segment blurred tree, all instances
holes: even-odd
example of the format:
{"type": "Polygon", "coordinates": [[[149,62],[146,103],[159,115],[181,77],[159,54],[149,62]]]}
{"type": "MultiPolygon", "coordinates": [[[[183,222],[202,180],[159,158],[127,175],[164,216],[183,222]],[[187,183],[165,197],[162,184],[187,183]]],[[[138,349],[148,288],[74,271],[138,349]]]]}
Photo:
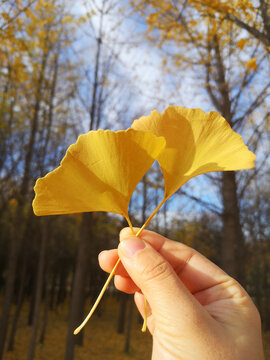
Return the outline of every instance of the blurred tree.
{"type": "MultiPolygon", "coordinates": [[[[1,124],[1,154],[0,168],[2,201],[1,206],[4,211],[9,199],[13,199],[17,203],[10,243],[8,266],[5,282],[5,293],[3,303],[3,310],[0,329],[1,338],[0,343],[0,358],[2,358],[7,330],[11,303],[13,295],[17,269],[18,256],[27,230],[27,218],[32,214],[29,210],[32,193],[33,176],[43,174],[47,165],[52,166],[57,159],[57,152],[62,150],[57,143],[56,152],[50,159],[46,153],[46,147],[52,138],[62,137],[58,131],[61,123],[53,123],[56,88],[60,51],[67,47],[71,38],[67,40],[68,19],[63,10],[62,2],[45,2],[41,1],[23,2],[2,3],[1,14],[6,21],[2,26],[1,37],[2,53],[0,77],[1,95],[0,102],[1,124]],[[52,123],[56,133],[51,133],[52,123]]],[[[59,108],[60,114],[66,103],[59,108]]],[[[63,57],[60,62],[65,63],[63,57]]],[[[66,99],[71,96],[65,94],[66,99]]]]}
{"type": "MultiPolygon", "coordinates": [[[[89,117],[89,123],[88,130],[97,130],[100,126],[107,127],[115,113],[116,103],[120,102],[118,97],[120,94],[115,91],[118,89],[118,81],[115,77],[115,70],[119,54],[116,50],[113,40],[114,31],[120,27],[119,16],[114,24],[110,20],[114,13],[118,13],[122,11],[116,0],[103,0],[99,3],[90,0],[84,2],[86,13],[85,31],[86,37],[85,41],[90,43],[91,51],[94,55],[91,64],[87,63],[84,68],[84,77],[78,89],[78,95],[82,105],[89,117]]],[[[80,239],[72,289],[66,346],[65,360],[72,360],[74,356],[75,343],[82,345],[82,332],[74,338],[73,333],[75,329],[83,320],[84,314],[85,290],[87,282],[88,265],[90,262],[90,254],[96,253],[99,248],[95,242],[96,237],[93,231],[96,218],[96,214],[88,213],[84,213],[82,219],[80,239]]]]}
{"type": "Polygon", "coordinates": [[[213,14],[217,12],[222,15],[225,19],[230,21],[235,24],[240,28],[250,33],[255,38],[266,46],[267,51],[269,51],[270,41],[270,4],[269,0],[249,1],[251,0],[239,1],[221,1],[223,2],[216,1],[204,0],[200,1],[196,0],[189,1],[200,13],[208,15],[210,9],[213,14]]]}
{"type": "Polygon", "coordinates": [[[245,201],[246,205],[243,211],[244,227],[248,242],[249,263],[247,269],[247,282],[248,290],[257,305],[262,317],[264,330],[269,331],[270,327],[270,319],[269,315],[270,301],[270,295],[269,291],[270,287],[270,270],[269,266],[270,256],[270,241],[269,220],[270,214],[269,197],[270,193],[269,188],[269,177],[270,173],[269,170],[264,174],[254,180],[247,192],[245,201]]]}
{"type": "MultiPolygon", "coordinates": [[[[169,75],[177,71],[181,76],[178,80],[185,86],[183,69],[188,76],[194,88],[204,87],[205,92],[201,91],[200,96],[207,96],[213,105],[226,119],[234,130],[245,135],[252,150],[262,148],[262,135],[269,115],[263,106],[269,96],[270,83],[269,77],[265,77],[265,72],[269,70],[265,48],[252,34],[243,31],[220,13],[210,8],[203,11],[196,1],[186,2],[188,1],[174,2],[166,1],[160,2],[147,0],[142,2],[132,1],[133,8],[146,19],[148,26],[148,39],[164,50],[164,65],[169,75]],[[262,120],[258,123],[255,119],[256,110],[262,120]],[[197,74],[201,74],[200,79],[197,74]]],[[[220,189],[222,196],[223,239],[221,249],[221,264],[225,271],[237,278],[240,282],[245,283],[245,241],[241,224],[239,204],[239,194],[243,191],[238,189],[238,180],[234,172],[223,172],[221,178],[221,185],[220,189]]],[[[251,171],[242,177],[242,188],[244,192],[243,182],[249,183],[249,178],[254,176],[251,171]]],[[[255,16],[255,12],[251,13],[254,7],[250,6],[246,11],[248,16],[255,16]]],[[[234,4],[235,11],[241,12],[242,1],[238,7],[234,4]]]]}
{"type": "Polygon", "coordinates": [[[40,249],[38,267],[36,283],[35,299],[34,314],[34,318],[31,337],[29,346],[28,355],[28,360],[34,359],[35,353],[36,341],[38,333],[39,323],[40,308],[41,304],[43,287],[44,277],[45,261],[46,251],[48,240],[48,229],[49,223],[47,218],[44,218],[42,224],[42,237],[40,249]]]}
{"type": "Polygon", "coordinates": [[[220,217],[212,214],[202,213],[201,215],[189,220],[178,220],[177,217],[172,220],[171,227],[169,234],[170,237],[187,245],[194,248],[212,261],[219,265],[219,257],[222,234],[222,228],[221,224],[220,217]]]}
{"type": "Polygon", "coordinates": [[[129,353],[130,349],[131,335],[132,325],[133,319],[134,305],[133,298],[131,295],[127,295],[128,297],[128,313],[126,330],[125,343],[124,347],[124,351],[125,353],[129,353]]]}

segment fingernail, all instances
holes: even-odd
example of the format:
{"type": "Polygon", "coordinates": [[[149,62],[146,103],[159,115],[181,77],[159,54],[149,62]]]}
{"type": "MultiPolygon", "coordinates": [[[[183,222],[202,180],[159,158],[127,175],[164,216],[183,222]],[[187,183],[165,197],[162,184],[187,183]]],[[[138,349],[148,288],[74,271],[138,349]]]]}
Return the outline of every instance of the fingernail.
{"type": "Polygon", "coordinates": [[[130,257],[131,257],[144,248],[145,248],[145,244],[141,239],[134,237],[123,240],[122,240],[119,245],[120,251],[122,251],[125,256],[130,257]]]}

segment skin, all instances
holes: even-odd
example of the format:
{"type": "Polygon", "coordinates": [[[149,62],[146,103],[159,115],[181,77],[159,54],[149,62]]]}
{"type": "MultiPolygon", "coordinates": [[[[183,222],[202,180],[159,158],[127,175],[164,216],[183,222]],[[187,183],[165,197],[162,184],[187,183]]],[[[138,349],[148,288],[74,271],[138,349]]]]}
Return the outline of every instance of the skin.
{"type": "Polygon", "coordinates": [[[249,296],[239,283],[206,258],[192,248],[171,240],[151,231],[143,231],[139,239],[133,235],[128,227],[120,232],[120,243],[118,249],[103,251],[99,256],[100,267],[107,272],[111,271],[119,256],[122,260],[115,274],[115,287],[121,291],[128,293],[134,293],[135,302],[140,313],[144,316],[144,294],[148,302],[147,319],[148,328],[153,338],[152,360],[242,360],[263,360],[263,353],[260,316],[254,304],[249,296]]]}

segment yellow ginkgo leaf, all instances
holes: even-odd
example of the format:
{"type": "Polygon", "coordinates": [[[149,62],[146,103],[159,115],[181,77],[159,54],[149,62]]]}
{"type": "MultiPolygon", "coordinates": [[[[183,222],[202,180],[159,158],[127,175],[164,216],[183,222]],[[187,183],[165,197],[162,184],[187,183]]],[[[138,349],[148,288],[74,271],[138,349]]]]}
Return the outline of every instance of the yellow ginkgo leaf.
{"type": "Polygon", "coordinates": [[[251,70],[256,71],[258,67],[257,62],[257,58],[253,57],[255,58],[252,58],[246,62],[246,66],[248,70],[251,70]]]}
{"type": "Polygon", "coordinates": [[[146,116],[134,121],[132,128],[145,131],[149,131],[158,136],[163,136],[166,140],[166,147],[157,158],[164,176],[165,188],[164,201],[171,196],[185,183],[190,179],[201,174],[216,171],[222,171],[246,169],[254,166],[255,156],[244,144],[241,136],[233,131],[230,126],[224,118],[216,112],[213,111],[208,114],[199,109],[188,109],[179,107],[169,106],[161,115],[157,111],[153,111],[150,116],[146,116]]]}
{"type": "Polygon", "coordinates": [[[165,140],[149,132],[145,132],[128,129],[129,130],[115,132],[107,130],[92,131],[79,137],[76,143],[70,146],[59,167],[42,178],[38,179],[34,188],[36,195],[32,205],[35,215],[50,215],[97,211],[106,211],[120,214],[128,218],[128,207],[131,196],[138,183],[165,146],[165,140]]]}
{"type": "Polygon", "coordinates": [[[248,40],[243,38],[241,39],[237,42],[237,46],[241,51],[243,49],[248,42],[248,40]]]}

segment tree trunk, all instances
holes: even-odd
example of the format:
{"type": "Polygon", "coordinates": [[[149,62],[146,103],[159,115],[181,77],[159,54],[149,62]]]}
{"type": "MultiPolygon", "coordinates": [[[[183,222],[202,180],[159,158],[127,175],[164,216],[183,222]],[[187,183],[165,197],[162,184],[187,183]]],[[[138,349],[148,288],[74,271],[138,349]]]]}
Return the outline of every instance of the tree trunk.
{"type": "Polygon", "coordinates": [[[35,298],[36,288],[36,284],[37,280],[35,274],[32,279],[30,284],[31,292],[30,297],[30,301],[28,315],[28,326],[32,326],[33,324],[34,314],[35,298]]]}
{"type": "Polygon", "coordinates": [[[119,293],[120,299],[119,314],[118,318],[117,331],[118,334],[123,334],[125,329],[126,311],[127,306],[128,296],[127,294],[121,293],[120,295],[119,293]]]}
{"type": "Polygon", "coordinates": [[[17,211],[15,216],[16,218],[13,230],[14,234],[12,234],[12,240],[11,247],[9,257],[7,275],[6,279],[5,290],[2,309],[2,314],[0,332],[0,359],[3,359],[3,355],[5,346],[5,342],[7,334],[10,310],[13,297],[14,289],[17,267],[17,262],[20,250],[21,244],[20,234],[21,234],[23,228],[23,224],[21,218],[22,206],[18,205],[17,211]],[[17,238],[15,233],[17,230],[19,234],[17,238]]]}
{"type": "Polygon", "coordinates": [[[16,309],[13,320],[12,325],[10,336],[9,338],[7,351],[12,351],[14,348],[15,337],[16,335],[17,325],[23,303],[25,292],[25,286],[26,270],[27,254],[27,250],[26,252],[24,248],[24,255],[22,269],[20,279],[20,285],[16,309]]]}
{"type": "Polygon", "coordinates": [[[221,247],[221,267],[230,275],[238,280],[243,285],[245,285],[245,244],[240,221],[237,193],[237,186],[234,172],[229,171],[227,172],[223,172],[222,177],[222,186],[223,208],[223,239],[221,247]]]}
{"type": "Polygon", "coordinates": [[[66,268],[62,268],[60,274],[58,290],[56,302],[56,306],[57,306],[64,302],[66,297],[66,289],[68,273],[67,274],[66,268]]]}
{"type": "Polygon", "coordinates": [[[53,274],[51,282],[50,296],[49,307],[50,305],[50,310],[53,310],[55,305],[55,294],[57,279],[58,275],[57,271],[54,271],[53,274]]]}
{"type": "Polygon", "coordinates": [[[17,267],[17,262],[22,240],[22,235],[24,232],[24,226],[23,217],[25,201],[28,191],[30,179],[31,162],[33,154],[36,135],[38,128],[38,118],[41,100],[41,93],[48,53],[47,52],[43,55],[39,78],[34,110],[30,132],[30,135],[25,158],[23,177],[18,196],[18,204],[14,227],[14,233],[12,237],[9,259],[7,275],[3,305],[0,333],[0,359],[2,359],[8,329],[8,325],[11,305],[14,291],[14,287],[17,267]]]}
{"type": "Polygon", "coordinates": [[[256,257],[256,262],[254,265],[253,275],[254,291],[255,302],[258,309],[261,313],[262,307],[263,298],[262,295],[262,281],[261,277],[263,277],[263,274],[260,262],[260,257],[255,251],[256,257]]]}
{"type": "MultiPolygon", "coordinates": [[[[70,307],[70,313],[68,325],[68,332],[66,342],[66,347],[65,360],[73,360],[74,354],[75,344],[81,344],[82,336],[82,331],[76,341],[73,331],[82,322],[85,296],[86,274],[88,265],[91,239],[91,231],[94,215],[91,213],[84,213],[82,222],[79,247],[75,272],[73,283],[72,293],[70,307]]],[[[96,56],[95,61],[93,74],[94,80],[93,84],[91,104],[89,110],[89,116],[90,120],[89,125],[89,131],[96,129],[101,120],[98,116],[98,112],[97,110],[98,106],[97,101],[98,89],[101,84],[99,80],[99,72],[101,60],[103,28],[103,21],[105,1],[103,1],[100,15],[99,24],[98,37],[96,38],[97,44],[96,56]]]]}
{"type": "Polygon", "coordinates": [[[264,26],[265,33],[267,36],[269,40],[269,44],[270,42],[270,0],[260,0],[261,15],[262,15],[264,26]]]}
{"type": "Polygon", "coordinates": [[[85,293],[86,278],[86,274],[88,266],[91,240],[91,231],[93,220],[93,213],[84,213],[83,216],[81,228],[81,233],[79,246],[77,260],[76,268],[74,278],[71,298],[69,319],[68,324],[68,330],[66,342],[66,347],[65,360],[73,360],[74,355],[74,351],[76,340],[75,336],[73,333],[76,327],[79,326],[83,319],[83,313],[85,293]]]}
{"type": "Polygon", "coordinates": [[[27,275],[26,277],[27,268],[27,264],[29,260],[28,252],[29,238],[29,234],[27,230],[31,224],[33,220],[33,214],[32,209],[29,209],[27,216],[26,224],[23,238],[22,243],[24,244],[22,258],[23,256],[22,263],[22,268],[20,272],[19,281],[19,289],[17,302],[16,306],[16,310],[13,319],[12,326],[8,343],[7,351],[12,351],[14,348],[15,336],[16,338],[17,325],[19,318],[24,299],[25,295],[25,290],[27,275]]]}
{"type": "Polygon", "coordinates": [[[33,360],[35,353],[36,341],[38,330],[39,322],[40,308],[42,297],[43,284],[45,264],[46,246],[48,239],[48,218],[44,218],[42,226],[42,239],[40,251],[38,270],[37,277],[37,282],[35,298],[34,314],[34,318],[31,338],[29,346],[28,360],[33,360]]]}
{"type": "Polygon", "coordinates": [[[167,212],[167,202],[165,202],[165,204],[163,206],[163,213],[164,225],[163,234],[166,238],[168,235],[168,227],[167,212]]]}
{"type": "Polygon", "coordinates": [[[146,217],[147,200],[147,198],[148,187],[147,180],[148,182],[147,177],[145,174],[142,180],[143,190],[143,198],[142,211],[141,215],[142,219],[142,226],[146,221],[147,220],[146,217]]]}
{"type": "Polygon", "coordinates": [[[47,328],[48,315],[49,307],[49,296],[47,286],[45,289],[44,307],[43,317],[42,321],[42,325],[41,329],[40,338],[39,340],[40,344],[44,344],[45,337],[47,328]]]}
{"type": "MultiPolygon", "coordinates": [[[[221,265],[228,274],[235,278],[244,286],[245,284],[245,244],[240,221],[240,213],[238,203],[237,185],[236,181],[235,172],[231,171],[226,171],[222,173],[222,188],[223,210],[223,238],[221,248],[221,265]]],[[[217,36],[214,36],[213,41],[214,58],[215,60],[214,66],[217,70],[216,79],[215,78],[218,90],[218,97],[211,95],[211,90],[209,94],[217,108],[232,127],[233,127],[232,112],[232,106],[229,86],[226,80],[226,69],[224,62],[221,45],[217,36]]]]}
{"type": "Polygon", "coordinates": [[[132,328],[133,314],[133,312],[134,307],[132,299],[129,295],[128,300],[129,306],[128,313],[127,330],[125,340],[124,352],[127,353],[129,352],[130,346],[131,332],[132,328]]]}

